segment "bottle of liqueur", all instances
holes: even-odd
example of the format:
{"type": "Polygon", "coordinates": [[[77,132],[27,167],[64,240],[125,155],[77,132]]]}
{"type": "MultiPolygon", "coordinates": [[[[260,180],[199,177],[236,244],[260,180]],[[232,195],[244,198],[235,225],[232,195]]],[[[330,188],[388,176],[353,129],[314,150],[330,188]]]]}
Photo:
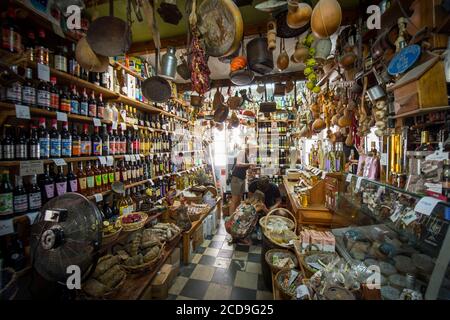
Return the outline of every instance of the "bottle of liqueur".
{"type": "Polygon", "coordinates": [[[40,180],[40,187],[42,192],[42,196],[43,202],[46,202],[51,199],[54,198],[55,194],[54,185],[54,181],[52,177],[49,172],[49,165],[45,165],[44,168],[44,172],[40,180]]]}
{"type": "Polygon", "coordinates": [[[70,113],[71,109],[71,103],[70,94],[68,91],[68,90],[67,86],[64,86],[61,92],[60,97],[60,103],[59,110],[62,112],[66,113],[70,113]]]}
{"type": "Polygon", "coordinates": [[[111,126],[108,127],[109,133],[109,155],[116,155],[116,137],[113,130],[111,126]]]}
{"type": "Polygon", "coordinates": [[[26,80],[22,87],[22,103],[31,107],[35,106],[36,104],[36,91],[35,86],[33,80],[33,73],[31,68],[26,68],[25,71],[25,78],[26,80]]]}
{"type": "Polygon", "coordinates": [[[95,98],[95,94],[93,90],[91,93],[91,95],[88,101],[88,115],[91,117],[96,117],[97,115],[97,102],[95,98]]]}
{"type": "Polygon", "coordinates": [[[121,162],[117,162],[115,170],[114,171],[114,167],[112,166],[114,174],[114,181],[121,182],[122,182],[122,177],[121,162]]]}
{"type": "Polygon", "coordinates": [[[121,216],[129,213],[128,211],[129,205],[127,200],[126,199],[126,194],[127,193],[123,192],[120,197],[117,203],[117,205],[120,217],[121,216]]]}
{"type": "Polygon", "coordinates": [[[38,185],[37,183],[37,179],[36,175],[32,175],[31,178],[30,184],[28,190],[28,203],[29,211],[31,212],[40,210],[42,206],[42,199],[41,190],[38,185]]]}
{"type": "Polygon", "coordinates": [[[120,172],[120,180],[122,183],[127,184],[128,182],[128,173],[127,169],[125,165],[125,161],[123,160],[121,161],[120,172]]]}
{"type": "Polygon", "coordinates": [[[64,157],[71,157],[72,155],[72,136],[69,131],[68,128],[68,122],[63,122],[63,127],[61,133],[61,156],[64,157]]]}
{"type": "Polygon", "coordinates": [[[431,143],[430,142],[429,131],[422,131],[421,134],[421,144],[417,147],[416,151],[434,151],[434,149],[431,143]]]}
{"type": "Polygon", "coordinates": [[[50,88],[47,82],[42,80],[41,80],[38,85],[37,90],[37,97],[36,102],[37,100],[37,106],[45,110],[51,110],[50,107],[50,88]]]}
{"type": "Polygon", "coordinates": [[[71,104],[71,111],[69,111],[73,114],[80,114],[80,105],[79,96],[77,92],[76,85],[72,86],[72,90],[70,98],[71,104]]]}
{"type": "Polygon", "coordinates": [[[77,126],[75,125],[73,125],[72,136],[72,157],[77,157],[81,156],[81,138],[79,134],[78,135],[77,126]]]}
{"type": "Polygon", "coordinates": [[[87,93],[86,88],[84,88],[82,94],[80,98],[80,115],[87,116],[88,116],[89,112],[89,105],[88,101],[89,101],[87,93]]]}
{"type": "Polygon", "coordinates": [[[92,136],[92,154],[95,156],[101,156],[102,154],[102,140],[99,134],[99,127],[94,127],[94,132],[92,136]]]}
{"type": "Polygon", "coordinates": [[[86,168],[86,177],[87,189],[86,193],[87,195],[91,195],[95,193],[95,173],[91,165],[91,161],[87,161],[86,168]]]}
{"type": "Polygon", "coordinates": [[[73,169],[73,163],[71,162],[69,163],[68,164],[67,183],[67,191],[70,192],[78,192],[78,177],[74,174],[73,169]]]}
{"type": "Polygon", "coordinates": [[[12,217],[14,212],[13,201],[13,190],[10,181],[9,174],[9,170],[1,170],[0,197],[0,219],[7,219],[12,217]]]}
{"type": "Polygon", "coordinates": [[[110,136],[108,133],[106,124],[103,124],[102,129],[101,139],[102,141],[102,154],[103,156],[107,156],[111,154],[110,151],[110,136]]]}
{"type": "Polygon", "coordinates": [[[19,126],[18,133],[15,140],[15,158],[18,160],[24,160],[28,159],[28,151],[27,138],[25,132],[25,130],[23,126],[19,126]]]}
{"type": "Polygon", "coordinates": [[[56,196],[60,196],[66,193],[67,191],[67,179],[63,173],[63,166],[58,166],[57,170],[58,172],[55,178],[55,182],[56,196]]]}
{"type": "Polygon", "coordinates": [[[101,119],[105,118],[104,117],[105,106],[102,98],[102,94],[100,93],[98,98],[97,105],[97,114],[96,116],[101,119]]]}
{"type": "MultiPolygon", "coordinates": [[[[22,85],[20,81],[14,81],[6,87],[6,100],[11,103],[20,104],[22,101],[22,85]]],[[[14,73],[18,74],[18,69],[16,65],[12,65],[10,68],[14,73]]]]}
{"type": "Polygon", "coordinates": [[[49,51],[47,46],[46,45],[47,41],[46,40],[46,35],[44,30],[40,29],[38,33],[38,35],[35,47],[35,54],[37,63],[40,63],[45,65],[49,65],[49,51]]]}
{"type": "Polygon", "coordinates": [[[24,46],[26,57],[29,61],[35,61],[35,51],[34,51],[36,39],[35,34],[33,31],[28,31],[27,36],[27,38],[24,44],[24,46]]]}
{"type": "MultiPolygon", "coordinates": [[[[113,165],[108,167],[108,183],[110,187],[115,181],[115,172],[114,167],[113,165]]],[[[120,175],[120,172],[119,173],[120,175]]]]}
{"type": "Polygon", "coordinates": [[[102,171],[99,164],[99,160],[95,161],[94,173],[95,179],[95,193],[100,193],[103,191],[102,180],[102,171]]]}
{"type": "Polygon", "coordinates": [[[40,118],[39,121],[39,128],[38,132],[39,136],[40,156],[41,159],[48,159],[50,156],[50,137],[48,132],[46,128],[46,123],[45,118],[40,118]]]}
{"type": "Polygon", "coordinates": [[[68,59],[68,72],[72,75],[76,77],[80,77],[81,75],[80,65],[78,63],[76,59],[76,54],[75,56],[76,48],[76,44],[74,43],[72,43],[71,48],[68,59]]]}
{"type": "Polygon", "coordinates": [[[18,27],[15,22],[16,18],[16,10],[12,7],[8,7],[6,18],[3,20],[2,29],[2,38],[1,47],[6,50],[13,53],[17,53],[21,52],[21,40],[22,42],[20,31],[18,27]]]}
{"type": "Polygon", "coordinates": [[[20,215],[24,214],[28,212],[28,195],[23,185],[22,177],[16,174],[15,179],[15,187],[13,193],[13,200],[14,214],[16,215],[20,215]]]}
{"type": "Polygon", "coordinates": [[[88,131],[88,126],[89,125],[85,124],[83,126],[83,132],[81,135],[81,156],[90,156],[91,154],[91,140],[88,131]]]}
{"type": "Polygon", "coordinates": [[[57,158],[61,157],[61,136],[57,128],[57,121],[56,119],[52,119],[52,127],[49,134],[50,134],[50,157],[53,158],[57,158]]]}
{"type": "Polygon", "coordinates": [[[5,125],[4,128],[4,136],[2,142],[2,159],[5,160],[13,160],[15,155],[14,140],[14,138],[12,132],[12,127],[9,125],[5,125]]]}
{"type": "Polygon", "coordinates": [[[87,195],[87,180],[86,173],[83,169],[83,163],[79,161],[78,166],[77,176],[78,180],[78,192],[84,195],[87,195]]]}
{"type": "Polygon", "coordinates": [[[40,148],[38,134],[37,129],[33,124],[31,127],[30,139],[28,141],[28,150],[29,158],[32,160],[36,160],[40,159],[40,148]]]}
{"type": "Polygon", "coordinates": [[[106,191],[109,190],[109,178],[108,173],[109,173],[108,169],[105,164],[103,164],[100,169],[101,169],[102,183],[102,191],[106,191]]]}
{"type": "Polygon", "coordinates": [[[49,89],[50,95],[50,110],[53,111],[58,111],[60,107],[60,96],[56,85],[57,83],[56,77],[51,77],[51,84],[49,89]]]}

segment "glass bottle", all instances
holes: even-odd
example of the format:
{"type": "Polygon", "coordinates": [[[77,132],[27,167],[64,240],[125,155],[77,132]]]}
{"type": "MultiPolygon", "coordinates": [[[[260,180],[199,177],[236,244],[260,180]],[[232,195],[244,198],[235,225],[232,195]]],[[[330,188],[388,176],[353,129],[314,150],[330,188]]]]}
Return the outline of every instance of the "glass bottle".
{"type": "Polygon", "coordinates": [[[95,94],[93,90],[91,93],[91,95],[88,101],[88,115],[91,117],[97,117],[97,102],[95,98],[95,94]]]}
{"type": "Polygon", "coordinates": [[[57,82],[56,77],[51,77],[51,84],[49,89],[50,95],[50,110],[53,111],[58,111],[60,107],[60,96],[58,90],[56,86],[57,82]]]}
{"type": "Polygon", "coordinates": [[[23,181],[21,176],[17,175],[15,177],[15,187],[13,193],[13,202],[14,212],[15,216],[24,214],[29,211],[28,210],[28,195],[23,185],[23,181]]]}
{"type": "Polygon", "coordinates": [[[59,107],[59,111],[66,113],[70,113],[71,109],[71,103],[70,94],[68,91],[67,85],[66,87],[65,85],[61,91],[60,96],[59,107]]]}
{"type": "Polygon", "coordinates": [[[19,126],[18,133],[15,140],[15,159],[20,160],[26,160],[28,157],[28,153],[27,138],[25,132],[25,130],[23,126],[19,126]]]}
{"type": "Polygon", "coordinates": [[[86,88],[83,88],[83,91],[80,100],[80,115],[87,116],[88,116],[89,112],[88,96],[87,93],[86,88]]]}
{"type": "Polygon", "coordinates": [[[95,156],[101,156],[102,154],[102,139],[99,134],[99,127],[94,127],[94,132],[91,139],[92,143],[92,154],[95,156]]]}
{"type": "Polygon", "coordinates": [[[43,202],[46,202],[51,199],[54,198],[55,194],[54,181],[52,177],[49,172],[49,165],[45,165],[44,168],[44,172],[40,180],[40,187],[42,192],[42,196],[43,202]]]}
{"type": "Polygon", "coordinates": [[[86,173],[83,169],[83,163],[80,161],[78,164],[77,178],[78,180],[78,192],[84,195],[87,195],[87,178],[86,173]]]}
{"type": "Polygon", "coordinates": [[[50,89],[48,83],[45,81],[41,80],[38,85],[37,90],[37,96],[36,100],[37,104],[37,107],[41,108],[45,110],[50,110],[50,89]]]}
{"type": "Polygon", "coordinates": [[[35,53],[34,51],[36,38],[34,32],[30,30],[31,31],[28,31],[26,40],[24,45],[25,49],[25,52],[27,60],[33,62],[36,60],[35,57],[35,53]]]}
{"type": "Polygon", "coordinates": [[[40,156],[41,159],[48,159],[50,156],[50,137],[48,132],[46,128],[46,124],[45,117],[44,119],[43,117],[39,119],[39,127],[38,132],[39,136],[40,156]]]}
{"type": "Polygon", "coordinates": [[[88,124],[84,124],[83,127],[83,131],[81,135],[81,156],[90,156],[91,154],[91,140],[90,136],[88,132],[88,124]]]}
{"type": "Polygon", "coordinates": [[[75,125],[73,125],[72,136],[72,157],[77,157],[81,156],[81,138],[77,131],[77,126],[75,125]]]}
{"type": "Polygon", "coordinates": [[[7,11],[6,19],[3,20],[2,29],[2,40],[1,44],[2,48],[10,52],[17,53],[21,52],[21,35],[18,27],[15,22],[16,18],[16,13],[15,8],[10,6],[7,11]]]}
{"type": "Polygon", "coordinates": [[[112,126],[110,126],[108,127],[109,133],[109,151],[110,155],[114,155],[118,154],[117,151],[116,136],[114,132],[114,130],[112,130],[112,126]]]}
{"type": "Polygon", "coordinates": [[[69,131],[68,128],[68,122],[63,122],[63,127],[61,133],[61,156],[64,157],[71,157],[72,155],[72,136],[69,131]]]}
{"type": "Polygon", "coordinates": [[[67,179],[65,175],[63,173],[63,166],[58,166],[57,170],[57,174],[55,178],[55,184],[56,196],[60,196],[66,193],[67,191],[67,179]]]}
{"type": "Polygon", "coordinates": [[[448,160],[444,160],[443,164],[442,183],[442,195],[446,197],[448,199],[445,201],[450,202],[450,160],[446,159],[448,160]]]}
{"type": "Polygon", "coordinates": [[[35,85],[33,81],[33,73],[31,68],[26,68],[25,71],[25,78],[26,80],[22,87],[22,103],[31,107],[34,107],[36,104],[36,92],[35,85]]]}
{"type": "Polygon", "coordinates": [[[434,149],[431,143],[430,142],[429,131],[422,131],[421,134],[421,144],[417,147],[416,151],[434,151],[434,149]]]}
{"type": "Polygon", "coordinates": [[[28,203],[29,211],[31,212],[38,211],[41,209],[42,205],[42,199],[41,190],[38,185],[37,182],[37,177],[36,175],[32,175],[28,189],[28,203]]]}
{"type": "Polygon", "coordinates": [[[46,45],[46,35],[44,29],[40,29],[38,33],[38,35],[35,47],[35,54],[37,63],[40,63],[45,65],[49,65],[49,51],[47,46],[46,45]]]}
{"type": "Polygon", "coordinates": [[[73,163],[71,162],[69,163],[68,164],[67,181],[67,191],[70,192],[78,192],[79,188],[78,187],[78,179],[77,175],[74,174],[73,169],[73,163]]]}
{"type": "Polygon", "coordinates": [[[107,166],[108,172],[108,180],[109,188],[115,181],[115,173],[114,166],[112,165],[108,167],[107,166]]]}
{"type": "Polygon", "coordinates": [[[87,161],[86,170],[86,180],[87,186],[86,193],[87,195],[91,195],[95,193],[95,173],[91,165],[91,161],[87,161]]]}
{"type": "Polygon", "coordinates": [[[9,170],[2,170],[1,173],[0,196],[0,219],[7,219],[12,217],[14,212],[13,201],[13,190],[9,178],[9,170]]]}
{"type": "Polygon", "coordinates": [[[79,78],[81,75],[80,65],[78,63],[76,59],[76,54],[75,56],[76,48],[76,43],[72,43],[70,53],[69,51],[68,64],[68,72],[72,75],[79,78]]]}
{"type": "Polygon", "coordinates": [[[28,141],[28,152],[30,160],[36,160],[40,159],[40,148],[38,134],[36,126],[32,125],[31,128],[30,138],[28,141]]]}
{"type": "Polygon", "coordinates": [[[109,173],[107,168],[105,164],[103,164],[101,168],[102,180],[102,191],[108,191],[109,189],[109,178],[108,173],[109,173]]]}
{"type": "Polygon", "coordinates": [[[95,163],[94,170],[93,168],[95,179],[95,193],[100,193],[103,191],[102,178],[102,171],[99,164],[99,163],[98,159],[95,163]]]}
{"type": "MultiPolygon", "coordinates": [[[[7,101],[11,103],[18,104],[22,103],[22,85],[20,81],[16,80],[9,84],[6,88],[6,101],[7,101]]],[[[18,74],[18,69],[16,65],[13,65],[9,67],[14,73],[18,74]]]]}
{"type": "Polygon", "coordinates": [[[103,124],[102,129],[101,139],[102,141],[102,154],[103,156],[107,156],[111,154],[110,151],[110,136],[108,133],[106,124],[103,124]]]}
{"type": "Polygon", "coordinates": [[[52,127],[49,133],[50,137],[50,157],[53,158],[57,158],[61,157],[61,136],[57,128],[57,121],[56,119],[52,119],[51,124],[52,122],[52,127]]]}
{"type": "Polygon", "coordinates": [[[55,69],[63,72],[67,72],[67,48],[64,46],[57,46],[54,55],[54,67],[55,69]]]}
{"type": "Polygon", "coordinates": [[[128,211],[129,205],[127,201],[125,192],[123,192],[120,197],[118,201],[117,200],[117,205],[119,213],[120,216],[125,215],[129,213],[128,211]]]}
{"type": "Polygon", "coordinates": [[[79,99],[80,99],[75,85],[73,85],[72,88],[72,92],[70,97],[70,101],[71,107],[70,112],[73,114],[80,114],[80,103],[79,99]]]}
{"type": "Polygon", "coordinates": [[[104,117],[104,113],[105,109],[104,103],[102,97],[102,93],[100,93],[98,97],[97,106],[97,114],[96,116],[101,119],[105,118],[104,117]]]}

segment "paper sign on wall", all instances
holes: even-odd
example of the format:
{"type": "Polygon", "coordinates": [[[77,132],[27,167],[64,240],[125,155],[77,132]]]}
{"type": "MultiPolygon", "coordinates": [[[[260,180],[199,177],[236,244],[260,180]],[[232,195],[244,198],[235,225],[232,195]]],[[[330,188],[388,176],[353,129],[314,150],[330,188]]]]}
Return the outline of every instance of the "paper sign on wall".
{"type": "Polygon", "coordinates": [[[43,171],[44,163],[42,160],[33,160],[31,161],[21,161],[20,164],[20,176],[24,176],[35,175],[43,174],[44,170],[43,171]]]}
{"type": "Polygon", "coordinates": [[[388,158],[387,153],[382,153],[380,159],[380,165],[385,166],[389,165],[388,164],[388,158]]]}
{"type": "Polygon", "coordinates": [[[6,220],[0,220],[0,236],[6,235],[9,234],[14,233],[14,230],[13,219],[10,219],[6,220]]]}
{"type": "Polygon", "coordinates": [[[414,209],[417,213],[423,214],[429,216],[430,216],[436,206],[441,200],[431,197],[422,197],[417,203],[414,209]]]}
{"type": "Polygon", "coordinates": [[[346,181],[346,182],[350,183],[352,179],[353,174],[349,174],[351,173],[347,174],[346,181]]]}
{"type": "Polygon", "coordinates": [[[100,162],[101,165],[106,165],[107,163],[107,161],[105,157],[101,156],[98,157],[98,158],[100,162]]]}
{"type": "Polygon", "coordinates": [[[31,118],[30,113],[30,109],[28,106],[20,105],[15,105],[16,118],[21,119],[25,119],[29,120],[31,118]]]}
{"type": "Polygon", "coordinates": [[[103,201],[103,195],[100,193],[98,193],[94,195],[96,202],[100,202],[103,201]]]}

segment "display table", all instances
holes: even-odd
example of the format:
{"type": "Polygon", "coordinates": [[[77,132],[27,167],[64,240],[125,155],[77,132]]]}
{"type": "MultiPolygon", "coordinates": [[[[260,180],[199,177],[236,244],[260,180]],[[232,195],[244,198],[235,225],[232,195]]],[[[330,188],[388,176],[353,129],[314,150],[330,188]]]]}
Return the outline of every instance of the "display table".
{"type": "Polygon", "coordinates": [[[288,181],[287,176],[283,176],[283,184],[286,190],[288,197],[288,208],[295,216],[297,220],[298,225],[308,224],[311,225],[315,225],[328,228],[331,227],[333,220],[333,215],[330,210],[326,208],[324,203],[322,204],[312,204],[307,207],[302,207],[298,199],[294,189],[296,182],[288,181]]]}
{"type": "Polygon", "coordinates": [[[202,224],[203,221],[216,207],[219,213],[221,212],[221,202],[222,198],[218,197],[215,204],[211,207],[209,211],[204,213],[199,219],[193,222],[191,227],[190,230],[186,231],[182,233],[183,241],[182,257],[182,261],[185,265],[189,263],[189,254],[190,242],[191,238],[194,234],[199,228],[202,224]]]}

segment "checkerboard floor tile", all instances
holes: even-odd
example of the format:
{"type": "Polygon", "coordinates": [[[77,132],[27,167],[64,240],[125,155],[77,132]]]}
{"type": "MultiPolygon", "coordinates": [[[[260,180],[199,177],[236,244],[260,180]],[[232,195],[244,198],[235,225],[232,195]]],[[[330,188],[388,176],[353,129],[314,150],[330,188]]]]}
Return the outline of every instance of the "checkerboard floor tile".
{"type": "Polygon", "coordinates": [[[223,221],[222,220],[214,235],[207,237],[204,241],[196,250],[190,264],[180,266],[180,271],[169,290],[168,300],[217,300],[221,299],[228,300],[269,300],[273,299],[271,288],[267,288],[262,275],[261,262],[261,242],[253,239],[252,246],[228,243],[230,238],[225,229],[223,221]]]}

